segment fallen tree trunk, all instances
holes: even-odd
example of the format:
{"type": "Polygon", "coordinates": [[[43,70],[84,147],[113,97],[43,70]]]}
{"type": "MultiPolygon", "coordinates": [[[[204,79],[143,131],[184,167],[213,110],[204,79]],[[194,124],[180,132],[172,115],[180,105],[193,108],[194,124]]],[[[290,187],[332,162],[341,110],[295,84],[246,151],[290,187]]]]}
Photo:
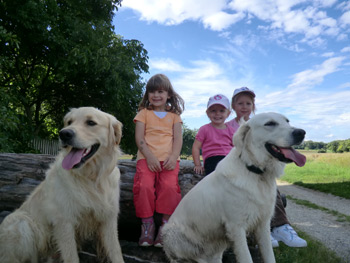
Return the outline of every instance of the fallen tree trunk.
{"type": "MultiPolygon", "coordinates": [[[[0,223],[2,220],[1,216],[5,216],[20,206],[39,183],[45,179],[45,173],[51,163],[54,161],[55,157],[50,155],[32,154],[16,154],[0,153],[0,223]]],[[[156,248],[144,248],[138,247],[136,243],[140,234],[140,228],[141,224],[140,220],[136,217],[133,202],[133,180],[136,169],[136,162],[129,160],[121,160],[117,163],[121,173],[120,194],[120,213],[118,222],[119,232],[123,254],[126,263],[141,262],[167,262],[164,252],[160,249],[156,248]]],[[[179,183],[183,196],[197,183],[203,178],[193,173],[193,164],[189,161],[180,161],[179,183]]],[[[81,262],[85,263],[96,262],[96,258],[93,253],[91,255],[91,248],[87,248],[88,253],[80,252],[81,262]]],[[[224,257],[223,262],[235,262],[234,256],[231,252],[227,252],[224,257]]],[[[257,249],[252,248],[251,251],[255,262],[261,262],[257,249]]],[[[159,224],[159,216],[155,221],[159,224]]]]}
{"type": "MultiPolygon", "coordinates": [[[[54,157],[50,155],[32,154],[0,154],[0,211],[12,211],[19,207],[38,184],[45,179],[45,173],[49,166],[54,161],[54,157]]],[[[134,209],[132,187],[133,189],[133,179],[136,168],[136,162],[129,160],[121,160],[117,163],[121,173],[121,180],[120,187],[121,191],[120,200],[120,223],[134,224],[137,220],[134,209]]],[[[192,166],[190,162],[182,161],[179,176],[179,183],[182,190],[182,195],[188,192],[202,177],[192,174],[192,166]]]]}

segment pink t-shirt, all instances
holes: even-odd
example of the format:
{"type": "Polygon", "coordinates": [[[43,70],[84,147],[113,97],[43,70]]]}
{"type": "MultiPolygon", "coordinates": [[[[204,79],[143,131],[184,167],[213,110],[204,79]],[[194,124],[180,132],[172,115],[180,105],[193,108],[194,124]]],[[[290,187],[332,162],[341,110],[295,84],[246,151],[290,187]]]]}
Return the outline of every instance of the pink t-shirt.
{"type": "Polygon", "coordinates": [[[196,135],[195,139],[202,143],[202,154],[204,161],[209,157],[216,156],[220,155],[225,156],[229,153],[233,146],[232,138],[235,131],[230,125],[226,125],[226,129],[218,129],[214,127],[210,124],[206,124],[201,127],[196,135]]]}
{"type": "Polygon", "coordinates": [[[237,123],[236,119],[232,119],[231,121],[225,123],[228,125],[234,128],[235,131],[237,131],[240,125],[237,123]]]}

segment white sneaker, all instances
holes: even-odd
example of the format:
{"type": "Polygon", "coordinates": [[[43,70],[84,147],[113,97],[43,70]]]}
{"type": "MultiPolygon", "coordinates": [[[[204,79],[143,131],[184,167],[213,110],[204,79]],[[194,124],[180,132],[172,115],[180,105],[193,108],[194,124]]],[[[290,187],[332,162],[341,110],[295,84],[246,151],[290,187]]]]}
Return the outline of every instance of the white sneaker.
{"type": "Polygon", "coordinates": [[[271,242],[273,248],[278,247],[279,247],[279,244],[277,240],[270,234],[271,242]]]}
{"type": "Polygon", "coordinates": [[[273,228],[271,234],[272,237],[278,241],[281,241],[290,247],[305,247],[307,246],[307,242],[303,239],[299,237],[295,231],[289,224],[286,224],[281,226],[273,228]]]}

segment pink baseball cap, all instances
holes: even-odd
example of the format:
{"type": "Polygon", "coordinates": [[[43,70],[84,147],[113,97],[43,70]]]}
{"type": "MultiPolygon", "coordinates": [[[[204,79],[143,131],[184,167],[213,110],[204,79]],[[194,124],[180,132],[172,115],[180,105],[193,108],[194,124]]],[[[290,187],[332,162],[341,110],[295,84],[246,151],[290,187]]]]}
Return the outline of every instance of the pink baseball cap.
{"type": "Polygon", "coordinates": [[[215,96],[210,97],[207,105],[207,109],[213,105],[218,104],[223,106],[227,109],[230,110],[230,103],[228,98],[224,95],[220,94],[213,95],[215,96]]]}
{"type": "Polygon", "coordinates": [[[252,95],[254,98],[255,96],[255,95],[254,91],[249,89],[250,88],[244,87],[240,87],[242,88],[235,89],[233,94],[233,98],[234,97],[239,94],[245,92],[243,93],[248,93],[252,95]]]}

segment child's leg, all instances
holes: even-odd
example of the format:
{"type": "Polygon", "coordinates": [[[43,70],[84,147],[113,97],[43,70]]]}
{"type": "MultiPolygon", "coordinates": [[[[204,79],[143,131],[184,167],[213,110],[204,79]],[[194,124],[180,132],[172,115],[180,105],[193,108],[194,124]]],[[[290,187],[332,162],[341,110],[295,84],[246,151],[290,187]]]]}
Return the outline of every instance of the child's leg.
{"type": "Polygon", "coordinates": [[[155,185],[156,174],[148,169],[147,163],[145,159],[142,159],[137,162],[136,169],[136,173],[134,179],[133,191],[134,197],[134,204],[136,212],[136,216],[140,218],[144,218],[153,217],[155,209],[155,202],[156,198],[155,193],[156,190],[154,185],[155,185]]]}
{"type": "Polygon", "coordinates": [[[133,194],[134,192],[134,204],[136,212],[136,216],[140,218],[142,222],[141,229],[141,235],[139,241],[139,246],[149,246],[153,245],[154,241],[155,231],[155,226],[153,216],[155,209],[155,186],[154,188],[156,174],[150,171],[148,168],[146,160],[138,160],[136,167],[136,173],[134,179],[133,194]]]}
{"type": "Polygon", "coordinates": [[[181,200],[181,191],[178,183],[179,161],[178,161],[174,170],[163,170],[157,175],[156,184],[156,194],[155,209],[158,213],[168,215],[170,216],[174,211],[177,206],[181,200]]]}
{"type": "Polygon", "coordinates": [[[161,232],[164,224],[168,222],[170,216],[173,212],[178,204],[181,200],[181,192],[178,183],[179,162],[178,161],[176,167],[173,171],[163,170],[159,173],[156,184],[156,193],[157,197],[156,202],[156,211],[162,215],[162,225],[159,227],[157,236],[153,245],[157,247],[162,247],[162,234],[161,232]]]}

